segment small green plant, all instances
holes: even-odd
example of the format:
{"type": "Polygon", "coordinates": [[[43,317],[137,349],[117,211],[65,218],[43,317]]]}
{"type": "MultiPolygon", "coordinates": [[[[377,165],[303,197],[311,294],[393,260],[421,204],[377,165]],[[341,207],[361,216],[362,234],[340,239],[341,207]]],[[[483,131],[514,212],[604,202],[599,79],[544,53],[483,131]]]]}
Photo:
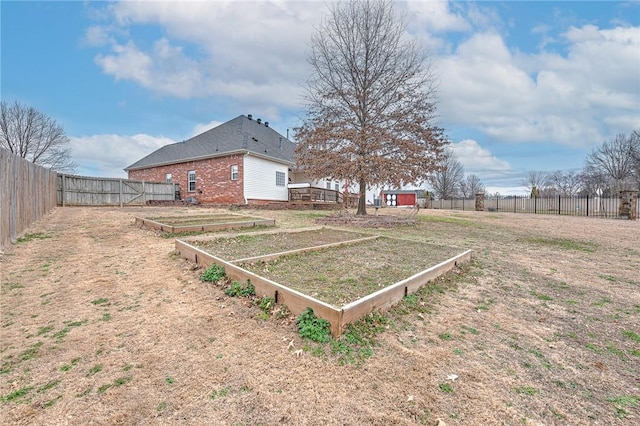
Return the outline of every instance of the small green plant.
{"type": "Polygon", "coordinates": [[[631,331],[626,330],[622,332],[624,336],[631,339],[632,340],[637,343],[640,343],[640,334],[636,333],[637,332],[631,331]]]}
{"type": "Polygon", "coordinates": [[[64,396],[60,395],[55,398],[44,403],[44,407],[47,408],[53,406],[58,400],[62,399],[62,397],[64,396]]]}
{"type": "Polygon", "coordinates": [[[628,413],[624,408],[632,407],[636,407],[640,401],[640,397],[635,396],[621,395],[623,396],[613,397],[607,398],[607,401],[613,403],[616,410],[616,416],[620,418],[626,417],[628,413]]]}
{"type": "Polygon", "coordinates": [[[4,291],[8,291],[10,290],[24,288],[24,285],[21,284],[16,282],[6,282],[2,283],[2,290],[4,291]]]}
{"type": "Polygon", "coordinates": [[[20,354],[20,359],[24,361],[26,361],[32,359],[36,357],[40,347],[42,346],[43,342],[38,342],[35,344],[30,348],[24,351],[20,354]]]}
{"type": "Polygon", "coordinates": [[[453,389],[451,385],[447,383],[440,383],[439,385],[439,389],[444,392],[447,393],[453,393],[454,390],[453,389]]]}
{"type": "Polygon", "coordinates": [[[100,319],[103,321],[107,321],[111,320],[112,317],[110,313],[109,312],[105,312],[107,313],[104,313],[102,318],[100,319]]]}
{"type": "Polygon", "coordinates": [[[447,332],[445,332],[438,335],[438,336],[441,340],[445,340],[447,341],[452,340],[452,336],[451,333],[447,332]]]}
{"type": "Polygon", "coordinates": [[[226,276],[224,267],[216,264],[213,264],[208,268],[201,274],[200,279],[203,282],[217,282],[226,276]]]}
{"type": "Polygon", "coordinates": [[[229,394],[230,390],[230,388],[229,387],[225,387],[219,390],[213,390],[210,395],[210,399],[214,400],[215,399],[218,397],[225,397],[229,394]]]}
{"type": "Polygon", "coordinates": [[[247,279],[247,283],[244,287],[237,281],[233,281],[230,287],[224,290],[225,294],[231,297],[239,297],[241,296],[246,297],[255,295],[255,288],[251,282],[247,279]]]}
{"type": "Polygon", "coordinates": [[[92,376],[102,371],[103,367],[101,364],[97,364],[97,365],[91,368],[87,374],[87,378],[88,377],[92,376]]]}
{"type": "Polygon", "coordinates": [[[22,243],[27,242],[38,239],[44,239],[51,238],[51,235],[44,233],[39,232],[37,233],[27,233],[20,237],[16,238],[17,243],[22,243]]]}
{"type": "Polygon", "coordinates": [[[42,393],[47,391],[57,386],[60,382],[60,380],[49,381],[48,383],[37,390],[37,393],[42,393]]]}
{"type": "Polygon", "coordinates": [[[41,328],[40,328],[37,334],[39,336],[50,332],[54,328],[51,326],[46,326],[41,328]]]}
{"type": "Polygon", "coordinates": [[[98,393],[100,393],[100,394],[105,392],[114,385],[111,384],[107,384],[100,386],[98,389],[98,393]]]}
{"type": "Polygon", "coordinates": [[[162,403],[158,404],[157,409],[158,412],[161,412],[166,410],[168,406],[166,402],[160,402],[162,403]]]}
{"type": "Polygon", "coordinates": [[[165,379],[165,382],[170,385],[174,383],[175,381],[175,379],[171,377],[167,376],[165,379]]]}
{"type": "Polygon", "coordinates": [[[259,304],[259,308],[264,312],[268,314],[274,306],[275,304],[275,300],[274,298],[265,296],[266,297],[261,298],[259,304]]]}
{"type": "Polygon", "coordinates": [[[106,298],[98,298],[100,299],[96,299],[92,301],[90,302],[95,305],[106,304],[108,303],[108,299],[106,298]]]}
{"type": "Polygon", "coordinates": [[[515,388],[516,393],[519,394],[525,394],[531,396],[535,395],[540,392],[536,389],[532,387],[528,386],[521,386],[523,387],[519,387],[515,388]]]}
{"type": "Polygon", "coordinates": [[[9,402],[11,401],[20,399],[27,395],[33,388],[34,387],[26,387],[15,391],[3,398],[5,402],[9,402]]]}
{"type": "Polygon", "coordinates": [[[327,343],[330,339],[330,323],[324,319],[316,317],[312,308],[308,307],[297,319],[298,330],[300,337],[321,343],[327,343]]]}

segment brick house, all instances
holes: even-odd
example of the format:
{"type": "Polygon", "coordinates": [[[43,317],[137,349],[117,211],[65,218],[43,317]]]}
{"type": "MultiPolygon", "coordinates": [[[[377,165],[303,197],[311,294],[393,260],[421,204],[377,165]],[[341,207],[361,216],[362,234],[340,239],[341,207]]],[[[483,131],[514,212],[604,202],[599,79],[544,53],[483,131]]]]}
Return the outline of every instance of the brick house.
{"type": "Polygon", "coordinates": [[[288,184],[293,176],[291,170],[295,167],[294,150],[296,144],[271,128],[268,122],[263,122],[259,119],[254,120],[251,115],[242,115],[185,141],[164,146],[125,168],[130,180],[138,180],[179,183],[182,199],[192,198],[201,203],[228,204],[257,204],[278,201],[288,201],[288,184]]]}

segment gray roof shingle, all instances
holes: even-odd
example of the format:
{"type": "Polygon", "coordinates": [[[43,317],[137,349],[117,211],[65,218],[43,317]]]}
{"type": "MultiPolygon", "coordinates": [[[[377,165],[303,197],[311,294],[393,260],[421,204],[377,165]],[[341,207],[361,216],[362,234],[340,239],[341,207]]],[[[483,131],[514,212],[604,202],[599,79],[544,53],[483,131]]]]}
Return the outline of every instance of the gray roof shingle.
{"type": "Polygon", "coordinates": [[[167,145],[162,147],[127,167],[123,170],[127,171],[226,155],[238,152],[248,152],[277,162],[295,164],[294,154],[295,144],[265,124],[241,114],[240,116],[185,141],[167,145]]]}

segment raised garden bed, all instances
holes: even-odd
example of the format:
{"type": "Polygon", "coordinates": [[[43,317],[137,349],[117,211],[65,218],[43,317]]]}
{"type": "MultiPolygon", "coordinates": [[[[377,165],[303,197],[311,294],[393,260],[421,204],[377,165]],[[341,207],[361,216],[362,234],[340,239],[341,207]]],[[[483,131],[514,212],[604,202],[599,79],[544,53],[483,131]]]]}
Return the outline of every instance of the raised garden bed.
{"type": "Polygon", "coordinates": [[[204,215],[161,217],[136,217],[135,221],[137,225],[146,227],[169,233],[206,232],[228,229],[234,229],[261,226],[274,226],[276,220],[231,214],[220,214],[218,215],[204,215]]]}
{"type": "Polygon", "coordinates": [[[265,233],[258,235],[246,235],[202,241],[192,238],[188,240],[176,240],[176,251],[185,258],[205,267],[215,263],[224,267],[228,277],[241,282],[248,280],[255,286],[257,294],[273,297],[277,303],[286,304],[292,313],[299,314],[310,306],[317,315],[330,322],[332,334],[338,337],[346,325],[371,312],[389,307],[399,302],[402,298],[456,266],[460,262],[469,261],[471,254],[470,250],[460,253],[451,248],[384,237],[372,236],[334,229],[308,229],[303,231],[289,232],[265,233]]]}
{"type": "Polygon", "coordinates": [[[298,230],[283,232],[281,230],[239,235],[229,238],[195,239],[190,242],[205,251],[227,260],[240,260],[274,254],[279,254],[305,248],[337,243],[346,242],[363,238],[372,238],[368,234],[352,232],[341,232],[323,227],[315,227],[311,228],[302,228],[298,230]]]}

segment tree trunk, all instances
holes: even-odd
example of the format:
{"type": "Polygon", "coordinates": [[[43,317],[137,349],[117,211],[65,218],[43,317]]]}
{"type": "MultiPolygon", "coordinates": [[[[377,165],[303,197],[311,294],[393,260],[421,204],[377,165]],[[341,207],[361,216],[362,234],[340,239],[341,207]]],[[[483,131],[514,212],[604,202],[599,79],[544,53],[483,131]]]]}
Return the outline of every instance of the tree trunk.
{"type": "Polygon", "coordinates": [[[364,180],[360,180],[359,185],[359,189],[360,193],[357,212],[356,211],[356,215],[367,215],[366,206],[366,183],[364,180]]]}

